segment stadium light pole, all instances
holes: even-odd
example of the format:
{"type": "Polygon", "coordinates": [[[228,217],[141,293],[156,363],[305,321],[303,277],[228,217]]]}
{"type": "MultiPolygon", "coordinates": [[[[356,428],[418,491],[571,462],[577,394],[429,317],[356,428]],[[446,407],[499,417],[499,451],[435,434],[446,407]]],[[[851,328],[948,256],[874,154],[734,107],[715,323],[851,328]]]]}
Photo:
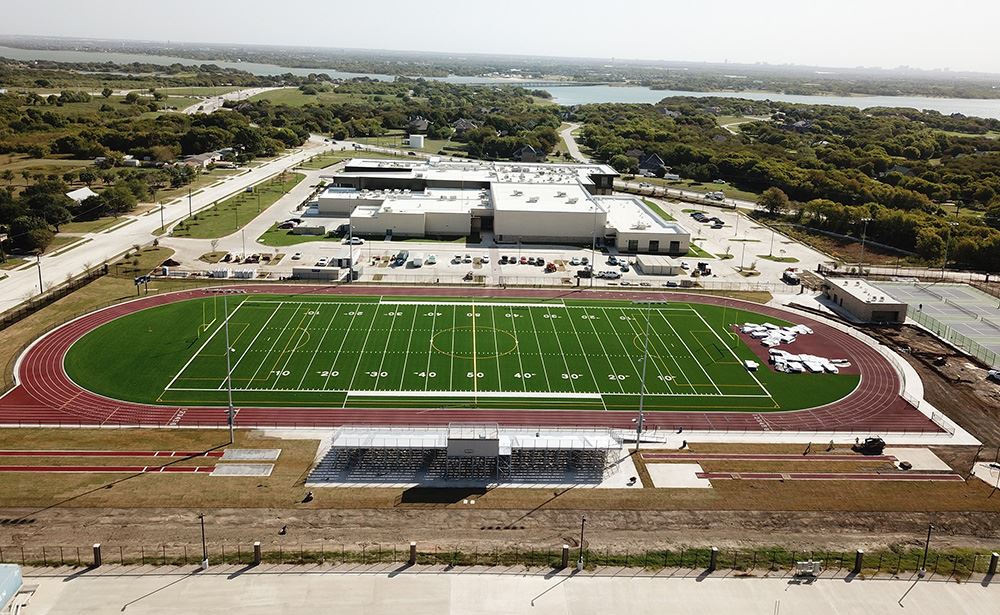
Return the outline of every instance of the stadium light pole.
{"type": "Polygon", "coordinates": [[[942,281],[945,277],[945,274],[948,257],[949,248],[952,238],[952,229],[958,225],[958,223],[953,221],[949,223],[947,241],[945,242],[944,251],[944,258],[942,263],[941,272],[941,277],[942,281]]]}
{"type": "Polygon", "coordinates": [[[596,234],[598,214],[598,208],[596,203],[592,203],[594,210],[592,236],[592,250],[590,266],[591,270],[590,281],[590,287],[593,287],[594,283],[594,273],[596,265],[596,234]]]}
{"type": "Polygon", "coordinates": [[[202,570],[208,570],[208,557],[206,537],[205,533],[205,529],[204,514],[200,512],[199,517],[201,529],[201,536],[203,551],[202,570]]]}
{"type": "Polygon", "coordinates": [[[928,556],[929,546],[932,531],[934,528],[933,524],[928,524],[927,537],[925,542],[925,546],[922,559],[921,567],[918,573],[918,578],[923,578],[926,574],[926,565],[928,556]]]}
{"type": "Polygon", "coordinates": [[[863,274],[864,269],[863,268],[865,250],[866,236],[867,232],[868,224],[872,219],[868,217],[866,217],[861,220],[863,223],[863,228],[861,246],[861,250],[859,266],[859,273],[863,274]]]}
{"type": "Polygon", "coordinates": [[[39,251],[36,255],[36,264],[38,276],[39,294],[41,294],[44,292],[42,276],[42,271],[40,261],[40,257],[41,253],[39,251]]]}
{"type": "Polygon", "coordinates": [[[228,401],[227,420],[229,431],[229,444],[234,444],[234,422],[235,416],[233,403],[232,388],[231,349],[230,344],[228,302],[228,295],[224,294],[224,322],[226,349],[226,365],[227,371],[226,384],[228,401]]]}
{"type": "Polygon", "coordinates": [[[639,451],[640,445],[641,435],[644,425],[644,398],[646,390],[646,380],[649,344],[651,313],[651,304],[647,304],[646,315],[646,321],[643,358],[640,388],[639,406],[639,410],[636,433],[637,433],[635,451],[639,451]]]}
{"type": "Polygon", "coordinates": [[[192,193],[190,188],[189,187],[188,193],[189,215],[189,219],[193,217],[192,198],[192,193]]]}

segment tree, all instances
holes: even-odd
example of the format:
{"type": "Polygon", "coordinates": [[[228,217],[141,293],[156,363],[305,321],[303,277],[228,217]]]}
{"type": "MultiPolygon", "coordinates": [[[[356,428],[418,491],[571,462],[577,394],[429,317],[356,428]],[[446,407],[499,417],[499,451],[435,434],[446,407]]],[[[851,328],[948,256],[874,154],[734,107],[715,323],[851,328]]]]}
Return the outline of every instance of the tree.
{"type": "Polygon", "coordinates": [[[931,228],[923,227],[917,232],[915,244],[916,252],[922,257],[931,262],[937,261],[943,257],[945,248],[945,242],[935,230],[931,228]]]}
{"type": "Polygon", "coordinates": [[[44,206],[41,212],[46,222],[54,227],[57,234],[61,225],[71,222],[73,217],[69,210],[62,205],[53,202],[44,206]]]}
{"type": "Polygon", "coordinates": [[[80,181],[87,185],[88,187],[98,180],[96,173],[91,170],[87,169],[80,170],[80,172],[78,177],[80,181]]]}
{"type": "Polygon", "coordinates": [[[15,178],[15,175],[11,169],[5,169],[1,174],[0,172],[0,177],[3,181],[9,185],[12,185],[15,178]]]}
{"type": "Polygon", "coordinates": [[[772,187],[764,191],[758,199],[758,206],[764,209],[773,216],[777,216],[783,214],[788,210],[790,202],[788,196],[780,188],[772,187]]]}
{"type": "Polygon", "coordinates": [[[15,248],[21,251],[30,253],[44,250],[53,239],[54,233],[43,218],[35,216],[22,216],[17,218],[11,223],[10,234],[11,241],[15,248]]]}
{"type": "Polygon", "coordinates": [[[140,100],[140,96],[137,92],[133,91],[127,94],[125,98],[125,103],[128,104],[133,105],[137,104],[140,100]]]}
{"type": "Polygon", "coordinates": [[[110,88],[106,87],[102,89],[101,94],[104,98],[108,98],[112,96],[114,91],[110,88]]]}
{"type": "Polygon", "coordinates": [[[611,157],[608,163],[620,173],[635,173],[638,169],[638,162],[635,158],[622,154],[618,154],[611,157]]]}

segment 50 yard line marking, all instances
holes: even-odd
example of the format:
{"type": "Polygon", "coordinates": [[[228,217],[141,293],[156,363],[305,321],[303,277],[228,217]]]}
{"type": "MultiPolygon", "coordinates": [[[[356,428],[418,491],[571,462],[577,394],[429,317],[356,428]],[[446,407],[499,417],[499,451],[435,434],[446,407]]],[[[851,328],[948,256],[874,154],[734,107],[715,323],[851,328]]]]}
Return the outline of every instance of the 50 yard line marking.
{"type": "Polygon", "coordinates": [[[434,343],[436,319],[439,307],[435,305],[432,312],[432,321],[427,353],[427,359],[425,369],[425,375],[424,390],[426,393],[429,383],[429,377],[431,361],[434,351],[434,343]]]}
{"type": "Polygon", "coordinates": [[[472,351],[473,359],[473,375],[474,393],[478,393],[478,380],[476,334],[476,304],[473,302],[471,310],[472,318],[472,339],[473,353],[472,351]]]}

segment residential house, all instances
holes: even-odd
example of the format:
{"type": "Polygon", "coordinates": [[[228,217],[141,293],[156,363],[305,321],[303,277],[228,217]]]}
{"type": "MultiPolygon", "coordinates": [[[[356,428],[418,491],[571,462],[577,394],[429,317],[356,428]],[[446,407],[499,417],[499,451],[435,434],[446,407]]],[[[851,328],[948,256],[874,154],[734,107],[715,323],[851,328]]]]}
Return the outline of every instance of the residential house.
{"type": "Polygon", "coordinates": [[[657,175],[662,172],[665,166],[664,160],[655,153],[652,153],[640,159],[639,166],[640,172],[657,175]]]}
{"type": "Polygon", "coordinates": [[[478,125],[474,122],[465,118],[461,118],[453,123],[452,126],[454,130],[454,136],[460,138],[465,135],[466,132],[478,128],[478,125]]]}
{"type": "Polygon", "coordinates": [[[514,152],[512,159],[522,162],[539,162],[545,160],[545,153],[532,147],[531,145],[525,145],[514,152]]]}
{"type": "Polygon", "coordinates": [[[426,132],[429,128],[431,122],[420,116],[418,116],[411,119],[408,124],[408,130],[412,133],[419,133],[426,132]]]}
{"type": "Polygon", "coordinates": [[[66,196],[78,204],[93,196],[97,196],[97,193],[92,190],[88,187],[83,187],[66,193],[66,196]]]}

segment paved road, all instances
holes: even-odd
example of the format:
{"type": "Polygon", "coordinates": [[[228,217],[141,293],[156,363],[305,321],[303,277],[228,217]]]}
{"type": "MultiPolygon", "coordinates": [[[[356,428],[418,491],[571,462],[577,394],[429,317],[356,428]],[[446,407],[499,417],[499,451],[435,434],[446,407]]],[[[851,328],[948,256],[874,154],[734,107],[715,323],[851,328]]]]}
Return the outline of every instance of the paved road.
{"type": "Polygon", "coordinates": [[[221,109],[226,101],[237,100],[246,100],[253,96],[266,92],[281,89],[280,87],[260,87],[238,90],[217,96],[208,97],[201,101],[182,110],[184,114],[213,113],[221,109]]]}
{"type": "Polygon", "coordinates": [[[590,159],[583,155],[572,134],[573,131],[578,129],[582,125],[574,123],[569,123],[568,127],[558,133],[566,144],[571,157],[575,160],[582,163],[589,163],[590,159]]]}
{"type": "MultiPolygon", "coordinates": [[[[85,243],[61,253],[57,251],[41,258],[42,284],[46,289],[105,261],[114,258],[137,244],[143,246],[154,239],[153,233],[160,228],[159,208],[144,214],[123,217],[121,225],[109,231],[83,234],[81,238],[85,243]]],[[[193,196],[191,202],[192,210],[197,211],[295,165],[331,147],[323,138],[314,135],[303,147],[238,175],[231,176],[193,196]]],[[[0,311],[8,309],[39,293],[37,266],[31,265],[6,272],[8,277],[0,281],[0,311]]],[[[189,215],[188,198],[181,198],[163,206],[164,221],[168,225],[189,215]]]]}
{"type": "Polygon", "coordinates": [[[814,615],[864,615],[905,612],[910,615],[971,614],[996,613],[1000,594],[999,584],[959,583],[936,580],[844,580],[843,576],[806,583],[784,577],[764,579],[725,578],[723,571],[706,577],[650,577],[642,571],[616,569],[607,576],[532,573],[517,569],[498,574],[475,568],[448,573],[425,567],[405,568],[395,564],[352,573],[334,572],[327,566],[293,567],[266,565],[254,570],[228,565],[197,574],[189,566],[164,574],[166,569],[105,567],[83,573],[39,570],[39,576],[25,576],[25,583],[38,586],[25,612],[39,615],[128,613],[137,614],[197,613],[202,614],[281,614],[324,612],[397,615],[404,610],[410,614],[473,614],[477,615],[535,613],[604,615],[611,613],[694,615],[717,613],[764,615],[807,613],[814,615]]]}

